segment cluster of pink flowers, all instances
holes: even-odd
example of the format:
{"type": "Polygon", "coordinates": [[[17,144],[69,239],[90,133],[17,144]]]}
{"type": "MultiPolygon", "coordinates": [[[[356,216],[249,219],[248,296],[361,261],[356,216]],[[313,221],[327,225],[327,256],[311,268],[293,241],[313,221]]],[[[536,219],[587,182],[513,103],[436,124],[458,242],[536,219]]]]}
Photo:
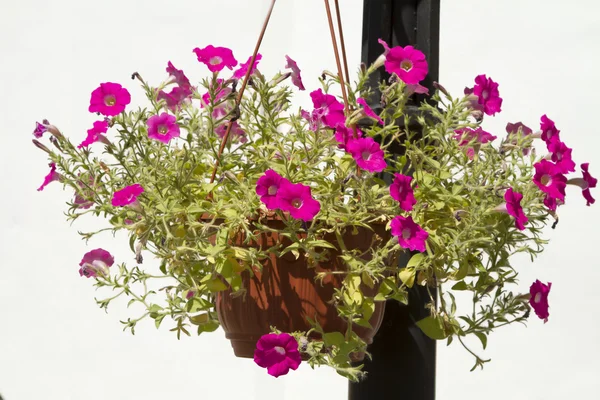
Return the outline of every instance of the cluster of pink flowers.
{"type": "Polygon", "coordinates": [[[270,168],[258,180],[256,186],[256,193],[269,210],[274,210],[279,209],[289,213],[293,218],[300,219],[304,221],[310,221],[317,215],[320,210],[320,203],[311,196],[311,187],[298,183],[292,183],[270,168]]]}
{"type": "Polygon", "coordinates": [[[189,80],[182,70],[175,68],[173,64],[169,60],[166,71],[172,78],[170,82],[175,84],[168,93],[163,90],[160,90],[157,95],[157,100],[164,100],[168,109],[174,112],[181,107],[181,105],[190,100],[194,91],[189,80]]]}

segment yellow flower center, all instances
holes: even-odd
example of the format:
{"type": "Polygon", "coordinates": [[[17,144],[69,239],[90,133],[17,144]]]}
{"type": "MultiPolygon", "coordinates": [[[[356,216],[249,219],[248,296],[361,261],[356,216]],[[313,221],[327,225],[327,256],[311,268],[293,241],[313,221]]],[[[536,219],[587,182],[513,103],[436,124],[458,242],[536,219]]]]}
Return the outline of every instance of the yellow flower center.
{"type": "Polygon", "coordinates": [[[400,68],[408,72],[409,71],[413,68],[413,64],[411,60],[405,59],[407,60],[403,60],[400,65],[400,68]]]}
{"type": "Polygon", "coordinates": [[[213,56],[215,57],[210,58],[209,63],[212,65],[217,65],[221,63],[222,63],[222,58],[218,56],[213,56]]]}
{"type": "Polygon", "coordinates": [[[162,135],[166,135],[168,131],[168,128],[164,125],[160,125],[158,128],[158,133],[162,135]]]}
{"type": "Polygon", "coordinates": [[[114,106],[116,103],[116,99],[114,95],[106,95],[104,99],[105,105],[110,106],[114,106]]]}
{"type": "Polygon", "coordinates": [[[546,174],[541,177],[540,181],[544,186],[548,186],[552,183],[552,179],[550,175],[546,174]]]}
{"type": "Polygon", "coordinates": [[[285,355],[286,353],[285,349],[283,347],[279,346],[275,346],[274,349],[277,353],[281,355],[285,355]]]}
{"type": "Polygon", "coordinates": [[[277,191],[277,186],[273,185],[268,188],[268,194],[272,196],[276,195],[277,191]]]}
{"type": "Polygon", "coordinates": [[[408,228],[406,228],[402,230],[402,236],[405,240],[410,238],[411,236],[411,230],[408,228]]]}
{"type": "Polygon", "coordinates": [[[299,208],[301,207],[303,203],[301,199],[294,199],[291,204],[292,204],[293,207],[298,209],[299,208]]]}

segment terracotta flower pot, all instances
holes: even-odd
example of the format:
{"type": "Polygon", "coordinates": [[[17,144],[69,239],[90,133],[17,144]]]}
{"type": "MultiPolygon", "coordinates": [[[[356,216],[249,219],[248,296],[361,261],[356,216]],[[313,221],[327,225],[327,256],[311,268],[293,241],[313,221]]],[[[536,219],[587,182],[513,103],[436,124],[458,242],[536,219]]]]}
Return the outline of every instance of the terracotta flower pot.
{"type": "MultiPolygon", "coordinates": [[[[314,280],[317,273],[323,271],[344,271],[343,261],[336,257],[340,254],[331,249],[329,260],[314,268],[307,268],[303,254],[296,260],[292,253],[287,253],[278,259],[274,254],[264,261],[262,271],[258,271],[251,277],[249,271],[245,271],[242,276],[246,292],[245,296],[232,297],[230,292],[226,291],[218,293],[216,306],[219,320],[238,357],[252,358],[258,339],[263,335],[270,332],[270,325],[284,332],[307,331],[312,327],[307,319],[317,320],[326,332],[336,331],[343,332],[348,328],[346,322],[339,317],[335,306],[330,304],[335,288],[340,288],[344,275],[328,275],[321,283],[314,280]]],[[[376,302],[374,312],[370,320],[371,328],[354,325],[353,330],[369,345],[382,322],[385,302],[376,302]]],[[[366,251],[372,242],[374,232],[360,227],[356,236],[348,232],[344,237],[344,243],[348,249],[358,249],[366,251]]],[[[265,250],[282,240],[277,233],[262,233],[255,244],[265,250]]],[[[386,240],[390,236],[382,225],[375,228],[376,233],[386,240]]],[[[269,221],[269,225],[274,228],[283,228],[282,221],[269,221]]],[[[354,360],[361,360],[365,354],[356,354],[354,360]]],[[[336,241],[330,237],[326,237],[329,242],[336,245],[336,241]]],[[[363,291],[377,291],[364,286],[363,291]]]]}

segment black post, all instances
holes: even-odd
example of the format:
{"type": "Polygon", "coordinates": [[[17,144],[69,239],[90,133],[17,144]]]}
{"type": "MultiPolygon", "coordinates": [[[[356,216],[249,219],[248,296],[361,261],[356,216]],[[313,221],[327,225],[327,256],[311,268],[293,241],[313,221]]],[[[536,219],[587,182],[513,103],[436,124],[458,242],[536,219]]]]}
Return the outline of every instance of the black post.
{"type": "MultiPolygon", "coordinates": [[[[368,350],[372,355],[372,361],[365,360],[366,379],[362,382],[349,384],[349,400],[401,399],[406,400],[435,400],[435,362],[436,346],[435,341],[426,337],[414,323],[428,315],[425,305],[430,300],[425,288],[416,285],[409,293],[409,304],[406,306],[394,300],[387,302],[383,323],[368,350]]],[[[420,50],[426,55],[429,65],[429,74],[422,84],[433,91],[432,82],[438,80],[439,62],[439,28],[440,0],[364,0],[362,62],[369,64],[382,54],[383,48],[378,42],[379,37],[392,46],[402,46],[411,45],[420,50]]],[[[371,87],[376,88],[380,80],[389,78],[381,67],[371,78],[371,87]]],[[[380,94],[376,93],[370,100],[374,108],[378,108],[380,94]]],[[[405,264],[408,256],[400,263],[405,264]]],[[[420,102],[422,97],[414,100],[420,102]]]]}

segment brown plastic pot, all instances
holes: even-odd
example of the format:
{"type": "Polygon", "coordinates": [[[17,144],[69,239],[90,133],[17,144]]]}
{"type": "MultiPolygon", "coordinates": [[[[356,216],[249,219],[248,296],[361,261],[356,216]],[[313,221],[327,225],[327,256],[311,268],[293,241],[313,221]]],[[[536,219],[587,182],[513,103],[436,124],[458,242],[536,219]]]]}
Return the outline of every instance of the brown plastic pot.
{"type": "MultiPolygon", "coordinates": [[[[270,327],[274,326],[283,332],[306,331],[312,328],[307,319],[316,320],[326,332],[345,332],[348,324],[339,317],[335,306],[330,303],[335,289],[341,287],[343,274],[329,275],[320,282],[315,282],[316,273],[324,271],[344,271],[344,266],[336,251],[330,250],[329,260],[314,268],[308,268],[302,253],[297,260],[291,252],[278,258],[273,254],[263,262],[262,271],[255,270],[253,276],[246,270],[242,275],[246,296],[232,297],[230,291],[218,292],[216,306],[219,320],[230,342],[237,357],[252,358],[258,341],[261,336],[270,332],[270,327]]],[[[390,237],[383,225],[376,225],[373,231],[363,228],[358,228],[358,234],[354,235],[349,232],[343,236],[344,243],[348,249],[359,249],[366,252],[372,241],[373,235],[377,234],[386,240],[390,237]]],[[[381,323],[383,317],[385,302],[376,302],[374,313],[370,319],[371,329],[356,325],[352,328],[367,344],[371,343],[381,323]]],[[[253,245],[266,250],[283,240],[277,233],[263,232],[253,245]]],[[[283,229],[283,222],[271,219],[267,224],[275,229],[283,229]]],[[[355,354],[352,358],[356,361],[362,360],[365,354],[355,354]]],[[[335,237],[325,237],[329,242],[338,247],[335,237]]],[[[362,288],[365,292],[377,291],[366,286],[362,288]]],[[[242,238],[237,238],[238,246],[242,238]]],[[[311,339],[321,339],[316,335],[311,339]]],[[[283,239],[285,244],[288,239],[283,239]]]]}

